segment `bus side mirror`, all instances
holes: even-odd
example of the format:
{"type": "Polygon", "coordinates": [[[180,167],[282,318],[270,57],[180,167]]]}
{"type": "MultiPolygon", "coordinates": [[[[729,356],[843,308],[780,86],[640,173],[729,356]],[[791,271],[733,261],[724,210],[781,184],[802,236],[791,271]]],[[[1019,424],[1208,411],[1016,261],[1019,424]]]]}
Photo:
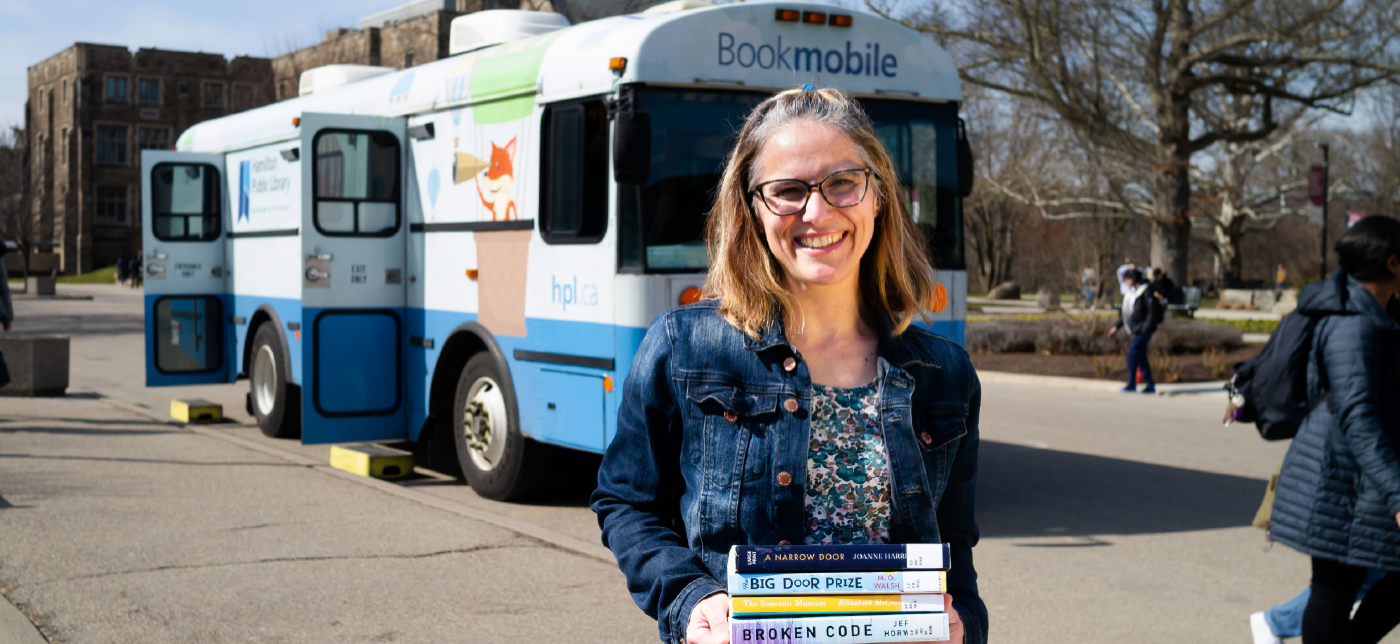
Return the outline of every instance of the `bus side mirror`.
{"type": "Polygon", "coordinates": [[[962,198],[969,198],[974,186],[974,156],[967,136],[965,122],[958,117],[956,129],[956,155],[958,187],[958,195],[962,198]]]}
{"type": "Polygon", "coordinates": [[[649,114],[645,112],[624,111],[616,114],[614,125],[614,140],[613,153],[614,177],[617,182],[641,185],[648,181],[651,157],[651,130],[649,114]]]}

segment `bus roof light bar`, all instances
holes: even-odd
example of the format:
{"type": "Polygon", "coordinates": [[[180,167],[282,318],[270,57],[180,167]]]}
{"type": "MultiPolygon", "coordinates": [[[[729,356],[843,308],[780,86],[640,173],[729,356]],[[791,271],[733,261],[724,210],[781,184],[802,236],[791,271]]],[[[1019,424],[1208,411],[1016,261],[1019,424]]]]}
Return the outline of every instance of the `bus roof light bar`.
{"type": "Polygon", "coordinates": [[[851,15],[831,14],[829,20],[829,25],[839,27],[851,27],[853,24],[853,18],[851,15]]]}
{"type": "Polygon", "coordinates": [[[801,15],[800,11],[789,9],[782,9],[780,8],[776,10],[775,21],[792,22],[799,22],[801,15]]]}
{"type": "Polygon", "coordinates": [[[813,12],[809,11],[803,13],[802,21],[807,24],[824,25],[827,23],[827,14],[820,12],[813,12]]]}

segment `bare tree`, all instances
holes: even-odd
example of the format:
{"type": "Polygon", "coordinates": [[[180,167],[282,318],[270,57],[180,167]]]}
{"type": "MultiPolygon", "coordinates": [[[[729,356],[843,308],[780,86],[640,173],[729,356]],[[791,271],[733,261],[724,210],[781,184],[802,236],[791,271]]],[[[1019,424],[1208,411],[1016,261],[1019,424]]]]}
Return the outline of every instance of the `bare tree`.
{"type": "MultiPolygon", "coordinates": [[[[1190,234],[1191,165],[1195,155],[1220,143],[1261,141],[1279,129],[1278,108],[1289,106],[1336,112],[1349,112],[1357,91],[1400,75],[1400,0],[982,0],[960,0],[939,11],[927,10],[903,22],[942,41],[959,60],[964,81],[1037,102],[1055,113],[1093,149],[1108,152],[1113,161],[1138,174],[1130,180],[1118,179],[1120,188],[1145,195],[1152,227],[1151,262],[1185,282],[1190,234]],[[1239,97],[1250,97],[1248,118],[1226,113],[1239,97]]],[[[881,0],[866,0],[871,9],[893,18],[881,0]]]]}
{"type": "Polygon", "coordinates": [[[0,131],[0,242],[13,242],[23,256],[24,278],[29,276],[29,264],[39,232],[36,218],[30,210],[25,189],[26,137],[23,129],[13,126],[7,131],[0,131]]]}

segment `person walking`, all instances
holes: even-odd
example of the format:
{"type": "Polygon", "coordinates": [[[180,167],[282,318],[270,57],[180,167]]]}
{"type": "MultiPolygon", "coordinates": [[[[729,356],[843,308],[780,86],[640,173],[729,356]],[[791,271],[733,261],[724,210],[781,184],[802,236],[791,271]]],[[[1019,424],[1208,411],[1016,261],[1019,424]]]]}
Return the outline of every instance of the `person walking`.
{"type": "Polygon", "coordinates": [[[118,258],[115,265],[118,286],[119,285],[125,286],[129,275],[128,261],[124,256],[118,258]]]}
{"type": "MultiPolygon", "coordinates": [[[[1251,614],[1250,621],[1253,644],[1283,644],[1285,639],[1296,637],[1302,634],[1302,622],[1304,613],[1311,596],[1311,587],[1307,587],[1283,604],[1273,606],[1268,611],[1261,611],[1251,614]]],[[[1386,572],[1382,570],[1369,570],[1354,600],[1360,603],[1371,586],[1385,576],[1386,572]]]]}
{"type": "Polygon", "coordinates": [[[933,300],[936,282],[919,232],[903,204],[896,168],[859,103],[840,91],[808,87],[772,96],[749,112],[730,154],[706,228],[711,262],[702,301],[660,314],[645,335],[624,385],[615,436],[604,455],[591,505],[598,517],[603,543],[615,554],[637,606],[658,621],[660,638],[670,644],[722,644],[730,641],[725,584],[729,548],[740,544],[949,543],[952,555],[945,599],[953,643],[985,644],[988,613],[979,595],[971,549],[979,538],[974,513],[981,390],[971,362],[962,347],[912,324],[933,300]]]}
{"type": "Polygon", "coordinates": [[[1278,480],[1270,524],[1270,537],[1312,558],[1311,596],[1302,615],[1303,644],[1331,642],[1371,644],[1379,641],[1400,622],[1400,514],[1400,399],[1391,394],[1400,386],[1400,323],[1386,311],[1400,291],[1400,221],[1371,215],[1349,228],[1333,246],[1341,266],[1326,279],[1303,290],[1297,312],[1316,318],[1307,376],[1309,398],[1315,405],[1303,421],[1287,453],[1278,480]],[[1353,602],[1371,567],[1389,573],[1373,584],[1353,615],[1353,602]]]}
{"type": "Polygon", "coordinates": [[[1153,294],[1164,307],[1172,303],[1172,298],[1175,296],[1176,286],[1173,280],[1165,274],[1161,268],[1153,268],[1151,272],[1152,276],[1151,287],[1153,294]]]}
{"type": "Polygon", "coordinates": [[[1124,257],[1124,263],[1117,268],[1116,272],[1116,276],[1120,285],[1120,295],[1126,296],[1131,289],[1125,282],[1125,277],[1129,271],[1137,269],[1131,261],[1130,257],[1124,257]]]}
{"type": "Polygon", "coordinates": [[[1277,264],[1275,286],[1277,290],[1283,290],[1286,288],[1287,272],[1283,264],[1277,264]]]}
{"type": "Polygon", "coordinates": [[[1144,281],[1142,273],[1136,269],[1130,269],[1124,275],[1124,283],[1129,289],[1123,300],[1120,318],[1109,331],[1109,336],[1114,336],[1121,328],[1131,335],[1126,359],[1128,374],[1128,384],[1120,391],[1126,393],[1136,392],[1137,377],[1140,373],[1145,385],[1141,393],[1148,394],[1155,393],[1155,384],[1148,359],[1148,345],[1163,317],[1163,304],[1154,296],[1150,285],[1144,281]]]}

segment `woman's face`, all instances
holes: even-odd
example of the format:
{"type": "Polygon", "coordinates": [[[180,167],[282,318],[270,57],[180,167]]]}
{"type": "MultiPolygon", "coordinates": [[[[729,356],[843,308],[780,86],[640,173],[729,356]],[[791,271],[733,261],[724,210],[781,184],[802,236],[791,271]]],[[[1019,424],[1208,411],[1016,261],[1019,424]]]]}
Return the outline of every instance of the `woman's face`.
{"type": "MultiPolygon", "coordinates": [[[[803,211],[787,216],[774,215],[760,196],[754,195],[753,206],[761,219],[768,247],[784,270],[790,288],[842,285],[858,281],[859,264],[871,241],[879,204],[873,176],[864,197],[859,204],[842,208],[832,207],[816,190],[811,194],[803,211]]],[[[828,125],[810,121],[796,121],[780,128],[760,151],[753,185],[780,179],[797,179],[813,185],[837,171],[867,168],[855,143],[843,133],[828,125]]]]}

